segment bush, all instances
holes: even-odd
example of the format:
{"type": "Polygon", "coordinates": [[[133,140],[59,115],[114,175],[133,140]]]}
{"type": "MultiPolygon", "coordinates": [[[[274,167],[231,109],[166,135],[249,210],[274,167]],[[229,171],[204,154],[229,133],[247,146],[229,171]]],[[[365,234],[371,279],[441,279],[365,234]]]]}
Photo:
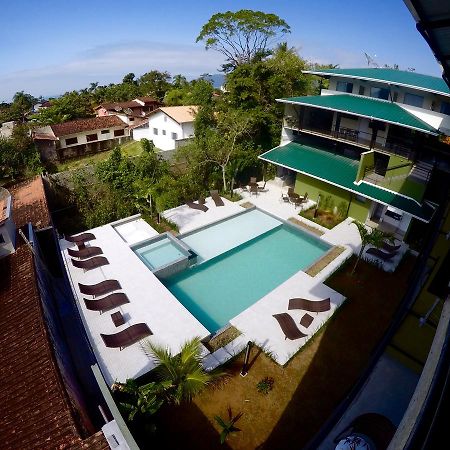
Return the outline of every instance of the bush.
{"type": "Polygon", "coordinates": [[[271,377],[265,377],[259,382],[258,382],[256,386],[259,393],[267,394],[273,389],[274,379],[271,377]]]}

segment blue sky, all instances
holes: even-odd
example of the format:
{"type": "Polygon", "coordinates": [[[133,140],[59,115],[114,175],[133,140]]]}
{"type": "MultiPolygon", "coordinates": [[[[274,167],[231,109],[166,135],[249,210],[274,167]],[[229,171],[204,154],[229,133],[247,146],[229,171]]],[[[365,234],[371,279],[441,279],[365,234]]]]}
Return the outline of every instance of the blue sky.
{"type": "Polygon", "coordinates": [[[153,69],[167,70],[172,74],[182,73],[191,78],[206,72],[216,73],[223,60],[217,52],[204,50],[202,43],[196,44],[195,40],[202,26],[214,13],[228,10],[253,9],[277,14],[291,26],[291,33],[286,39],[289,45],[297,48],[301,56],[311,61],[338,64],[342,67],[365,67],[366,61],[363,52],[370,53],[380,65],[397,63],[402,68],[414,67],[417,72],[440,76],[440,69],[427,45],[415,28],[415,23],[402,0],[379,0],[375,2],[367,0],[326,0],[319,2],[308,0],[199,0],[187,1],[175,0],[159,2],[153,1],[135,2],[87,0],[70,1],[64,0],[16,0],[2,2],[2,25],[0,29],[0,101],[9,100],[16,91],[23,90],[37,96],[57,95],[66,91],[86,87],[92,80],[103,84],[120,81],[125,73],[132,72],[139,75],[153,69]]]}

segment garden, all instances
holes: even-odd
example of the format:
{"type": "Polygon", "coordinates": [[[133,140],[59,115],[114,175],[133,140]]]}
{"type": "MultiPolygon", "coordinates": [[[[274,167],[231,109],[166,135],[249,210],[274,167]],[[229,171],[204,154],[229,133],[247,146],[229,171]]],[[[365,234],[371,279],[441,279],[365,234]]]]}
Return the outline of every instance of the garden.
{"type": "Polygon", "coordinates": [[[306,210],[302,210],[299,215],[320,225],[326,228],[331,229],[343,221],[347,215],[347,206],[344,201],[336,205],[332,197],[333,196],[321,194],[322,200],[317,207],[314,206],[306,210]]]}

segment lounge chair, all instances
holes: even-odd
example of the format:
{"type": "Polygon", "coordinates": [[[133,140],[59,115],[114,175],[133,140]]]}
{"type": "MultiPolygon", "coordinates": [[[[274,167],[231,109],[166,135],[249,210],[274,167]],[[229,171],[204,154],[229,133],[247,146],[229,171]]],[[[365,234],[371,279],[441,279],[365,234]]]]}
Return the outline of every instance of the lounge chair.
{"type": "Polygon", "coordinates": [[[254,194],[255,195],[257,196],[259,191],[258,186],[256,185],[250,185],[250,195],[254,194]]]}
{"type": "Polygon", "coordinates": [[[73,266],[84,269],[85,271],[90,270],[106,265],[110,264],[109,263],[108,259],[105,257],[100,256],[96,256],[89,259],[83,260],[76,260],[72,258],[71,261],[73,266]]]}
{"type": "Polygon", "coordinates": [[[85,242],[88,241],[96,239],[95,235],[91,233],[82,233],[82,234],[74,236],[69,236],[65,235],[65,240],[73,243],[80,244],[85,242]]]}
{"type": "Polygon", "coordinates": [[[273,315],[273,316],[278,322],[282,330],[285,335],[285,339],[295,340],[307,336],[307,335],[301,332],[295,323],[294,319],[287,313],[281,313],[273,315]]]}
{"type": "Polygon", "coordinates": [[[210,194],[216,206],[224,206],[224,202],[223,201],[219,195],[217,190],[212,190],[211,189],[210,194]]]}
{"type": "Polygon", "coordinates": [[[104,334],[100,334],[104,342],[106,347],[113,348],[118,348],[121,350],[125,347],[129,346],[142,339],[153,334],[146,323],[138,323],[131,326],[117,333],[109,335],[104,334]]]}
{"type": "Polygon", "coordinates": [[[331,307],[330,298],[328,298],[321,300],[310,300],[302,298],[293,298],[289,300],[288,310],[301,309],[310,312],[314,312],[316,313],[329,311],[331,307]]]}
{"type": "Polygon", "coordinates": [[[103,312],[125,304],[130,302],[128,298],[125,293],[112,293],[105,297],[100,299],[95,300],[83,298],[83,299],[88,310],[97,311],[103,312]]]}
{"type": "Polygon", "coordinates": [[[84,249],[78,250],[73,250],[69,248],[67,251],[68,251],[69,256],[81,259],[85,259],[91,257],[103,254],[102,248],[98,247],[85,247],[84,249]]]}
{"type": "Polygon", "coordinates": [[[374,256],[381,259],[385,261],[389,261],[391,259],[397,254],[397,251],[395,251],[390,253],[384,252],[378,248],[372,247],[373,248],[369,248],[366,252],[366,254],[374,256]]]}
{"type": "Polygon", "coordinates": [[[198,203],[190,202],[186,202],[186,205],[190,208],[203,211],[204,212],[208,211],[209,208],[206,205],[198,203]]]}
{"type": "Polygon", "coordinates": [[[78,283],[79,288],[81,293],[87,295],[92,295],[93,297],[106,294],[113,291],[121,289],[120,283],[116,280],[110,279],[112,280],[106,280],[98,283],[94,285],[85,285],[78,283]]]}
{"type": "Polygon", "coordinates": [[[402,245],[392,245],[384,241],[382,249],[387,251],[388,252],[395,252],[399,250],[401,246],[402,245]]]}

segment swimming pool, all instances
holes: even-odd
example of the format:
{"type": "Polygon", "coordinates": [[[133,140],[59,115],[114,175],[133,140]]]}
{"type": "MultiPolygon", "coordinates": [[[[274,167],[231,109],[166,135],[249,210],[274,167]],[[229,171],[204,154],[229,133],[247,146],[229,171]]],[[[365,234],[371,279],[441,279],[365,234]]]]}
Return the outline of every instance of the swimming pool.
{"type": "MultiPolygon", "coordinates": [[[[202,263],[187,269],[162,281],[165,285],[182,304],[212,333],[225,326],[230,320],[299,271],[304,270],[330,249],[329,245],[319,239],[280,221],[274,219],[268,230],[202,263]]],[[[238,227],[242,222],[242,216],[227,220],[226,227],[238,227]]],[[[221,223],[206,228],[209,236],[214,236],[214,228],[221,223]]],[[[257,210],[257,215],[262,214],[269,216],[257,210]]],[[[217,233],[214,239],[220,239],[217,233]]],[[[249,216],[256,211],[249,211],[249,216]]],[[[201,242],[201,235],[196,234],[201,242]]]]}
{"type": "Polygon", "coordinates": [[[186,257],[186,253],[181,250],[171,239],[165,237],[165,238],[154,241],[144,243],[133,248],[133,250],[146,265],[153,271],[186,257]]]}

